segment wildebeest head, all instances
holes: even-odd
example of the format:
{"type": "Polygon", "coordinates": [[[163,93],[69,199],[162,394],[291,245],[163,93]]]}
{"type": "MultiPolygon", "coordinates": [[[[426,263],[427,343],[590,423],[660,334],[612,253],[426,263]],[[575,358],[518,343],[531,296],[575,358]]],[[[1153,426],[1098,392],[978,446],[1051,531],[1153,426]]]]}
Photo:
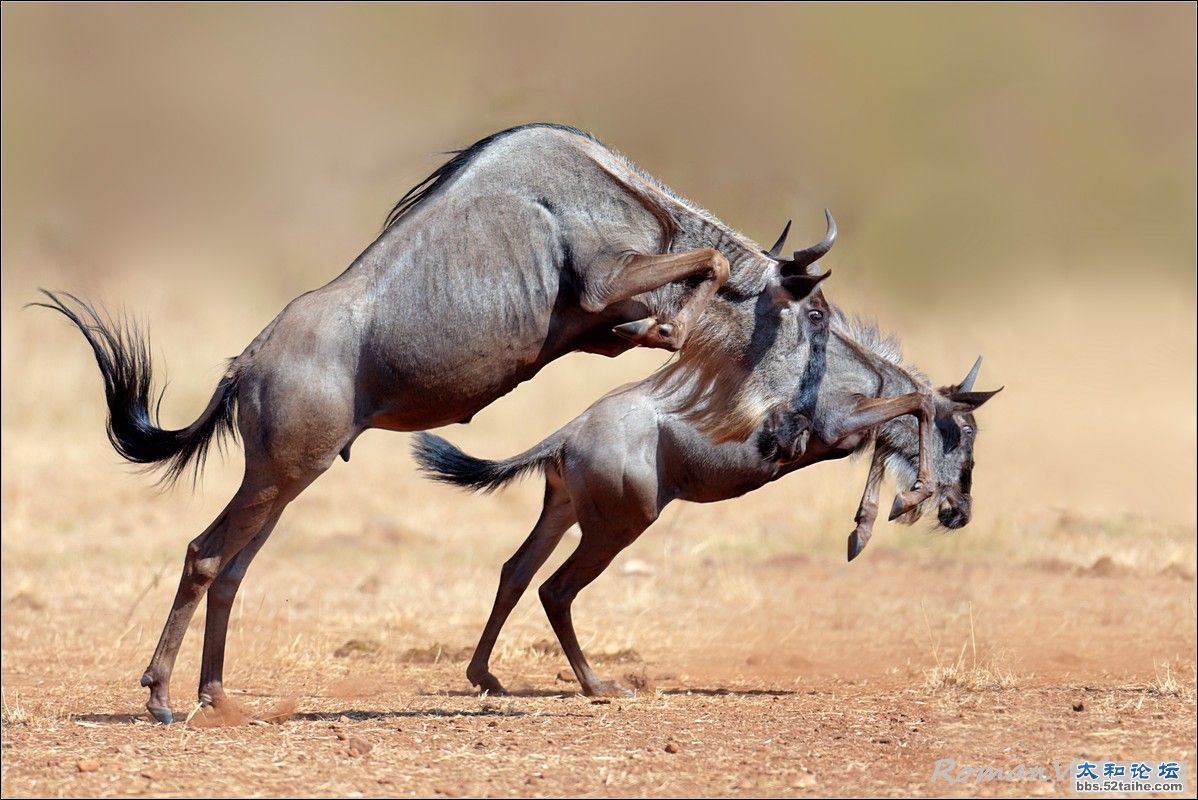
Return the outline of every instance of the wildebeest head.
{"type": "Polygon", "coordinates": [[[821,349],[812,334],[826,333],[826,324],[831,312],[819,286],[832,272],[820,269],[817,261],[830,250],[837,237],[837,226],[831,214],[826,211],[827,231],[821,242],[787,256],[781,255],[790,226],[789,221],[772,248],[760,252],[769,259],[761,283],[748,292],[730,292],[721,303],[713,303],[705,313],[704,324],[692,333],[692,343],[655,375],[659,387],[673,394],[679,408],[686,409],[686,417],[717,442],[743,441],[755,431],[772,412],[789,401],[794,392],[794,377],[802,372],[802,363],[821,349]]]}
{"type": "MultiPolygon", "coordinates": [[[[978,428],[974,415],[975,410],[1000,391],[975,391],[973,386],[982,362],[980,356],[965,378],[958,384],[937,388],[935,398],[935,422],[933,462],[936,485],[930,498],[922,504],[895,519],[906,524],[914,523],[926,512],[935,507],[940,525],[950,529],[959,529],[970,522],[972,511],[972,476],[974,465],[974,449],[978,428]]],[[[902,491],[911,488],[915,479],[918,455],[916,450],[909,451],[893,450],[887,458],[887,467],[897,475],[902,491]]]]}
{"type": "Polygon", "coordinates": [[[778,262],[778,285],[790,301],[800,301],[811,295],[818,285],[831,274],[830,271],[820,272],[814,268],[818,260],[828,253],[835,242],[838,234],[836,223],[829,210],[825,210],[827,225],[827,231],[823,239],[815,245],[795,251],[788,257],[782,253],[792,222],[787,222],[781,234],[771,249],[763,252],[768,256],[778,262]]]}

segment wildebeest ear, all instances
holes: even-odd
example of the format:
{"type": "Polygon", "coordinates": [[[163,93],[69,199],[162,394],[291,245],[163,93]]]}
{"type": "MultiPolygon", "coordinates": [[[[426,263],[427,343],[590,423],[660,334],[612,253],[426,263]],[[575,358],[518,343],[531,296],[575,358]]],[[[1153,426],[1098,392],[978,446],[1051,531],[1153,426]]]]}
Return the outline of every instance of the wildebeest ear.
{"type": "Polygon", "coordinates": [[[986,402],[992,397],[1002,391],[1004,387],[1000,387],[999,389],[991,391],[950,391],[947,395],[948,399],[968,410],[972,410],[978,408],[986,402]]]}
{"type": "Polygon", "coordinates": [[[831,275],[831,269],[821,274],[810,275],[806,274],[783,276],[780,284],[795,301],[800,301],[806,298],[820,283],[831,275]]]}

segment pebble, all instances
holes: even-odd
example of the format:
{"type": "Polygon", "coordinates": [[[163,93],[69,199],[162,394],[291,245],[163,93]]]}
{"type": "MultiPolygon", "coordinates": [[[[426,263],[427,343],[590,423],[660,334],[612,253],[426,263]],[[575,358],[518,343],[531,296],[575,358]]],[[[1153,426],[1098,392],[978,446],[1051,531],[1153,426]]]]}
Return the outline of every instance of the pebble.
{"type": "Polygon", "coordinates": [[[100,762],[92,759],[79,760],[76,765],[78,772],[84,773],[97,772],[100,768],[100,762]]]}

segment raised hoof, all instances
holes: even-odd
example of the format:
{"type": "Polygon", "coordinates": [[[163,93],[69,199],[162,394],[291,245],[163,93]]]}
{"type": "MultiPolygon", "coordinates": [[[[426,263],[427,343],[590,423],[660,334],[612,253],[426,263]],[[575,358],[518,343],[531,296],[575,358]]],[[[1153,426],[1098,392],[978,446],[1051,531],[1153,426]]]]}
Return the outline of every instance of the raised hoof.
{"type": "Polygon", "coordinates": [[[864,550],[870,539],[870,534],[855,530],[848,536],[847,549],[847,559],[850,563],[864,550]]]}
{"type": "Polygon", "coordinates": [[[915,510],[930,496],[918,490],[914,490],[896,495],[892,504],[888,519],[889,521],[893,521],[904,515],[909,513],[915,510]]]}
{"type": "Polygon", "coordinates": [[[810,430],[804,429],[795,437],[793,441],[779,445],[777,460],[782,463],[791,463],[798,460],[804,456],[811,436],[810,430]]]}
{"type": "Polygon", "coordinates": [[[157,706],[147,705],[147,709],[154,720],[162,724],[168,725],[172,723],[174,719],[171,709],[157,706]]]}
{"type": "Polygon", "coordinates": [[[602,681],[592,687],[588,687],[584,689],[584,694],[589,697],[606,698],[630,698],[635,697],[635,692],[629,689],[618,682],[614,681],[602,681]]]}
{"type": "Polygon", "coordinates": [[[675,351],[681,347],[681,337],[676,325],[669,323],[659,323],[655,317],[648,317],[643,319],[621,324],[612,329],[616,334],[643,347],[660,348],[675,351]]]}
{"type": "Polygon", "coordinates": [[[624,323],[616,326],[612,329],[614,333],[624,338],[634,341],[640,340],[656,322],[655,318],[650,317],[635,321],[624,323]]]}

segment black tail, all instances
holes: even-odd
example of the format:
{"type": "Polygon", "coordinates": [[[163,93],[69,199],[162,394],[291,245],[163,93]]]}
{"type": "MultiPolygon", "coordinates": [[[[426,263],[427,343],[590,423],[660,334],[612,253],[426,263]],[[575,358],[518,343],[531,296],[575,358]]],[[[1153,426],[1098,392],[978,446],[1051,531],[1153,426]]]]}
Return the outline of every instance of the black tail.
{"type": "Polygon", "coordinates": [[[505,460],[493,461],[476,458],[467,454],[443,438],[426,432],[419,432],[412,445],[412,451],[420,469],[431,479],[488,493],[500,488],[515,479],[532,470],[543,468],[544,464],[555,457],[559,449],[558,436],[553,436],[524,453],[505,460]]]}
{"type": "Polygon", "coordinates": [[[171,485],[193,463],[197,471],[205,459],[213,439],[236,434],[235,423],[237,374],[231,371],[220,381],[210,402],[200,417],[188,427],[178,430],[166,430],[157,426],[157,412],[163,396],[160,392],[152,410],[150,404],[153,391],[148,338],[128,319],[113,320],[102,316],[91,305],[68,293],[57,294],[41,290],[50,302],[30,304],[58,311],[76,325],[91,346],[103,379],[108,412],[107,433],[112,446],[127,461],[152,467],[160,465],[164,472],[160,484],[171,485]],[[71,306],[64,302],[62,296],[71,300],[71,306]]]}

